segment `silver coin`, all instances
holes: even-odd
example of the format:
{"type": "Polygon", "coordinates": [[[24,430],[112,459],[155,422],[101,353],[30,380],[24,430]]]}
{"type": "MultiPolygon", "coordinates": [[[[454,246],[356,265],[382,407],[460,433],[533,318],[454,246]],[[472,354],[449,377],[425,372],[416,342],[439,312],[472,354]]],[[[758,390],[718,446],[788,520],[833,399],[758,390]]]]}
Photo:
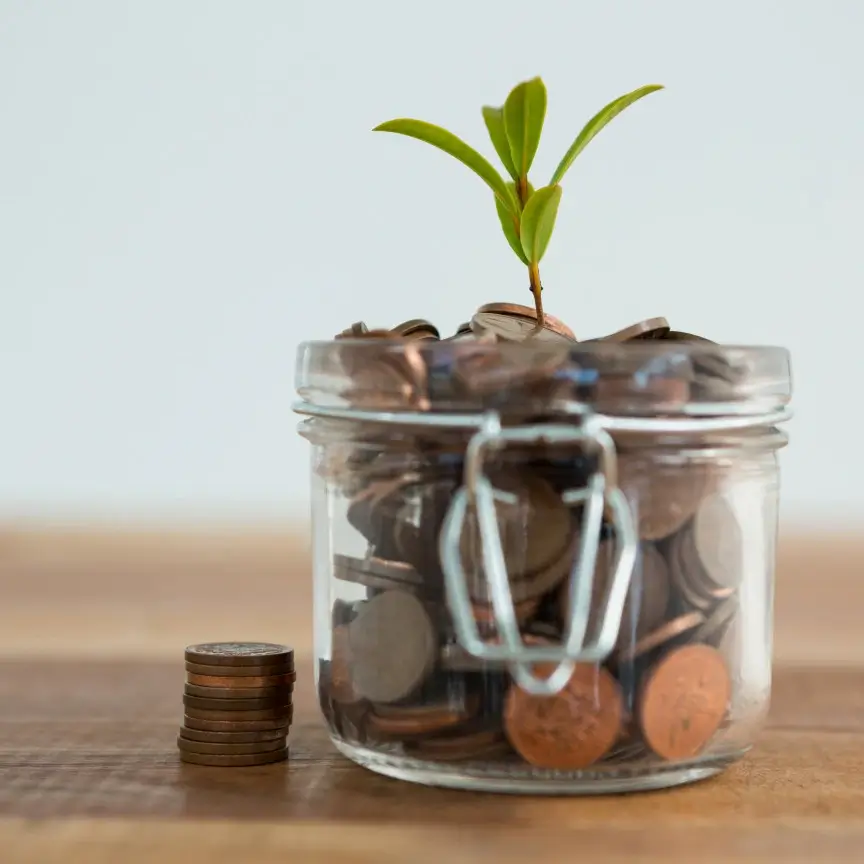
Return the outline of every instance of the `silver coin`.
{"type": "Polygon", "coordinates": [[[693,521],[693,542],[700,561],[708,578],[719,589],[735,589],[742,579],[744,554],[742,529],[730,501],[723,494],[715,493],[705,498],[700,504],[693,521]]]}
{"type": "Polygon", "coordinates": [[[705,612],[712,606],[712,598],[706,593],[703,569],[692,545],[692,528],[689,523],[667,541],[666,547],[671,581],[679,595],[688,607],[705,612]]]}
{"type": "Polygon", "coordinates": [[[573,340],[547,326],[538,326],[536,321],[526,318],[499,312],[478,312],[472,319],[471,325],[474,333],[480,335],[491,333],[501,340],[509,342],[524,342],[529,340],[562,342],[572,344],[573,340]]]}
{"type": "Polygon", "coordinates": [[[720,603],[694,634],[695,641],[716,646],[720,644],[737,615],[739,602],[737,597],[732,597],[720,603]]]}

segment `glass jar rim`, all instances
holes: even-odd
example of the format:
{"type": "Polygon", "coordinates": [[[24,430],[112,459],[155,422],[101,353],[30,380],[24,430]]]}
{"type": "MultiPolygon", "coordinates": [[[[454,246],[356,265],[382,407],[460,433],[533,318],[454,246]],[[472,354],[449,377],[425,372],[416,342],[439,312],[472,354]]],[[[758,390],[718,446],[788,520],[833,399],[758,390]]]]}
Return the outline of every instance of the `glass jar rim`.
{"type": "Polygon", "coordinates": [[[792,382],[789,350],[776,345],[724,345],[705,342],[650,340],[621,343],[560,341],[488,342],[477,340],[420,340],[363,338],[303,342],[298,349],[295,383],[298,395],[310,406],[355,409],[359,411],[451,413],[492,411],[536,415],[559,413],[555,406],[574,405],[613,416],[717,416],[768,413],[786,408],[792,396],[792,382]]]}

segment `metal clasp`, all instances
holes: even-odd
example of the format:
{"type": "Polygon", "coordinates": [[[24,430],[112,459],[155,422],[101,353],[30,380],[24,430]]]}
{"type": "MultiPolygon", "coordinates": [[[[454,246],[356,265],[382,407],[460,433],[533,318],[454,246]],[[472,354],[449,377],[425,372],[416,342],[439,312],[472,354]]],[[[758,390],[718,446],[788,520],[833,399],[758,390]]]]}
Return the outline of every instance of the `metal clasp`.
{"type": "Polygon", "coordinates": [[[602,427],[600,418],[585,409],[580,425],[546,424],[502,428],[499,415],[492,413],[486,415],[479,431],[472,436],[467,449],[463,486],[456,492],[443,524],[439,539],[439,551],[445,579],[447,599],[460,645],[477,659],[506,662],[517,684],[525,691],[540,695],[554,695],[566,685],[577,662],[599,662],[610,654],[616,642],[637,553],[638,538],[627,499],[617,485],[617,461],[613,439],[602,427]],[[580,547],[569,576],[570,590],[564,637],[561,645],[526,645],[520,637],[494,503],[503,494],[494,488],[483,469],[486,452],[503,448],[507,443],[543,443],[555,444],[577,444],[599,456],[599,466],[584,488],[568,490],[561,496],[566,504],[584,503],[580,547]],[[491,644],[482,640],[473,614],[460,546],[469,503],[475,506],[481,544],[481,562],[490,590],[495,623],[501,643],[491,644]],[[585,644],[592,604],[592,590],[604,505],[610,514],[617,543],[617,559],[593,643],[585,644]],[[558,664],[551,676],[544,678],[535,675],[531,664],[544,661],[558,664]]]}

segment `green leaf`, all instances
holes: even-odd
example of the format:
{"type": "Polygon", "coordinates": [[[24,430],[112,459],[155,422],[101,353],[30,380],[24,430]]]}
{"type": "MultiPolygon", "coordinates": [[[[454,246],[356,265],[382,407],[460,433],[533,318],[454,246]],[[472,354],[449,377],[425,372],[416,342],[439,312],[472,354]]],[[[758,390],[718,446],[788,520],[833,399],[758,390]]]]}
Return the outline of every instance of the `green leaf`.
{"type": "MultiPolygon", "coordinates": [[[[521,244],[519,226],[519,218],[505,208],[499,198],[495,197],[495,202],[496,208],[503,232],[511,248],[519,258],[526,266],[530,264],[524,252],[521,244]]],[[[515,194],[515,184],[508,184],[511,188],[515,194]]]]}
{"type": "Polygon", "coordinates": [[[538,264],[544,255],[552,234],[562,193],[561,187],[557,185],[550,185],[539,189],[528,199],[521,216],[520,238],[523,251],[531,264],[538,264]]]}
{"type": "Polygon", "coordinates": [[[508,173],[514,180],[518,180],[519,176],[515,168],[505,128],[504,115],[504,109],[486,106],[482,110],[483,117],[491,140],[500,159],[508,173]]]}
{"type": "Polygon", "coordinates": [[[440,127],[419,120],[409,119],[395,119],[378,125],[373,131],[385,131],[412,137],[432,145],[456,158],[483,179],[506,208],[514,213],[518,213],[518,204],[501,176],[484,157],[455,135],[440,127]]]}
{"type": "Polygon", "coordinates": [[[595,136],[613,119],[625,109],[646,95],[663,89],[663,85],[647,85],[622,96],[610,103],[602,109],[586,124],[573,143],[558,166],[550,181],[550,185],[559,183],[570,166],[575,159],[595,136]]]}
{"type": "Polygon", "coordinates": [[[547,95],[545,85],[538,77],[517,85],[508,96],[504,108],[504,122],[513,163],[518,175],[515,179],[527,176],[538,147],[546,111],[547,95]]]}

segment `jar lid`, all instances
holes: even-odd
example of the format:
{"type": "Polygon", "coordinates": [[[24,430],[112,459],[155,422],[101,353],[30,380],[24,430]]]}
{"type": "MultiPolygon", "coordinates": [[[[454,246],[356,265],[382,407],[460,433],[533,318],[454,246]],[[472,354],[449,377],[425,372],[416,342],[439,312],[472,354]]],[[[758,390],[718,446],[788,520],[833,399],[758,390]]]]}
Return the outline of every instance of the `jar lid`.
{"type": "Polygon", "coordinates": [[[495,411],[505,416],[552,416],[568,414],[576,404],[606,415],[644,417],[755,415],[782,409],[791,399],[790,353],[782,347],[718,345],[706,342],[652,341],[564,343],[547,341],[491,342],[460,340],[342,339],[304,343],[299,347],[296,380],[297,393],[308,405],[369,412],[442,413],[495,411]]]}

